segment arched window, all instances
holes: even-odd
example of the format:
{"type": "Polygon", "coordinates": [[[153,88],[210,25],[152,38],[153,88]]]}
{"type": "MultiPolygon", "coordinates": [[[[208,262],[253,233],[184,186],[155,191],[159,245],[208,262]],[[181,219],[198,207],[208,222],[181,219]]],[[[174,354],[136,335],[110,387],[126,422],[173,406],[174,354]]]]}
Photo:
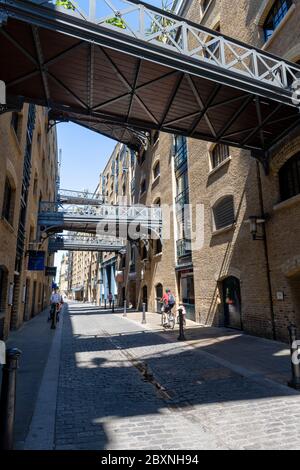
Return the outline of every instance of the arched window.
{"type": "Polygon", "coordinates": [[[300,152],[289,159],[282,167],[279,172],[279,178],[281,199],[284,201],[300,193],[300,152]]]}
{"type": "Polygon", "coordinates": [[[10,182],[8,176],[5,181],[4,196],[3,200],[2,213],[3,218],[4,218],[12,225],[13,221],[14,209],[14,190],[10,182]]]}
{"type": "Polygon", "coordinates": [[[229,148],[227,145],[221,144],[217,144],[213,149],[211,153],[211,163],[212,169],[216,168],[217,167],[230,156],[229,148]]]}
{"type": "Polygon", "coordinates": [[[215,230],[219,230],[223,228],[231,226],[235,222],[234,207],[234,200],[232,195],[223,198],[215,204],[213,208],[214,228],[215,230]]]}
{"type": "Polygon", "coordinates": [[[161,200],[162,199],[158,198],[154,201],[153,205],[156,206],[160,207],[161,205],[161,200]]]}
{"type": "Polygon", "coordinates": [[[291,0],[275,0],[271,8],[263,26],[265,38],[265,42],[270,38],[275,30],[279,25],[285,16],[292,5],[293,1],[291,0]]]}
{"type": "Polygon", "coordinates": [[[163,296],[163,286],[160,282],[159,284],[157,284],[155,288],[156,294],[156,311],[157,313],[161,313],[161,311],[163,304],[161,301],[161,300],[163,296]]]}
{"type": "Polygon", "coordinates": [[[144,178],[141,183],[140,189],[140,193],[141,195],[145,193],[146,191],[146,179],[144,178]]]}
{"type": "Polygon", "coordinates": [[[153,176],[154,180],[160,176],[160,163],[161,162],[157,161],[154,166],[153,169],[153,176]]]}

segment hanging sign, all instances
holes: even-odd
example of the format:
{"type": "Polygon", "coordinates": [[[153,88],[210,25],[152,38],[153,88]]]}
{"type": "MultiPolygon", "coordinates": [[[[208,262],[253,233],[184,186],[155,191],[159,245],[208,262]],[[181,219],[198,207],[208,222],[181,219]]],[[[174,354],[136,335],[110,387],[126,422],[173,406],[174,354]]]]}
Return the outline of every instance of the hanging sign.
{"type": "Polygon", "coordinates": [[[46,266],[45,269],[45,276],[54,277],[56,277],[57,269],[57,267],[50,267],[46,266]]]}
{"type": "Polygon", "coordinates": [[[45,251],[36,251],[30,250],[29,252],[28,267],[28,271],[44,271],[45,267],[45,251]]]}

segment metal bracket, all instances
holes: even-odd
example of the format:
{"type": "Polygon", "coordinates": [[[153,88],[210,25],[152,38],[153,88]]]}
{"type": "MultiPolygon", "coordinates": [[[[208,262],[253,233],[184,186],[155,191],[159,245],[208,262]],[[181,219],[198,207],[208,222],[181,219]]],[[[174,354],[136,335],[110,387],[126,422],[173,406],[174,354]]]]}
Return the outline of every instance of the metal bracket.
{"type": "MultiPolygon", "coordinates": [[[[19,97],[15,99],[9,98],[7,99],[7,103],[5,104],[0,104],[0,115],[2,114],[14,112],[21,112],[21,111],[23,107],[24,101],[22,98],[19,97]]],[[[0,25],[1,27],[1,22],[0,25]]]]}
{"type": "Polygon", "coordinates": [[[264,169],[265,175],[268,175],[270,170],[270,152],[267,150],[260,150],[256,149],[258,150],[252,150],[250,155],[261,163],[264,169]]]}

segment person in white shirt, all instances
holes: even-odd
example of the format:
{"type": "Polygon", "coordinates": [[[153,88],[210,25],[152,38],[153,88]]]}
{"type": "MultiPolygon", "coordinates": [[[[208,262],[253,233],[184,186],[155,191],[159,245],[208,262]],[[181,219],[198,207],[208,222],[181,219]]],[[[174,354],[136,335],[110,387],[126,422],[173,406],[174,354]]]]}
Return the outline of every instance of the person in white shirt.
{"type": "Polygon", "coordinates": [[[51,329],[55,329],[55,324],[54,320],[55,314],[57,315],[56,320],[59,321],[59,314],[58,316],[61,306],[62,302],[63,304],[63,299],[60,293],[59,292],[58,288],[55,288],[55,289],[51,296],[50,301],[51,306],[50,307],[50,318],[52,321],[51,329]]]}

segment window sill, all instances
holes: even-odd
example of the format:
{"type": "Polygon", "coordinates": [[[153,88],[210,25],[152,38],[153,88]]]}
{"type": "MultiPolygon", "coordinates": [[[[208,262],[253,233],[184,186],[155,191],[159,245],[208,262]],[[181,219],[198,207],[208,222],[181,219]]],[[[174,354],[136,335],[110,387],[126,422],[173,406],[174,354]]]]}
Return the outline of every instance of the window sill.
{"type": "Polygon", "coordinates": [[[300,204],[300,194],[297,195],[279,203],[273,206],[274,213],[275,212],[282,210],[287,209],[294,206],[295,205],[300,204]]]}
{"type": "Polygon", "coordinates": [[[216,236],[229,232],[235,228],[236,224],[234,224],[236,223],[232,224],[226,227],[216,230],[215,229],[212,233],[212,236],[216,236]]]}
{"type": "Polygon", "coordinates": [[[232,157],[230,156],[227,158],[216,167],[211,170],[208,175],[208,177],[212,176],[214,174],[219,170],[229,163],[232,159],[232,157]]]}
{"type": "Polygon", "coordinates": [[[154,255],[153,256],[154,259],[160,258],[162,256],[162,252],[158,253],[154,255]]]}
{"type": "Polygon", "coordinates": [[[293,4],[283,19],[274,31],[272,35],[264,44],[261,49],[264,50],[266,50],[270,45],[286,23],[293,14],[296,8],[296,6],[297,5],[293,4]]]}
{"type": "Polygon", "coordinates": [[[1,216],[0,219],[7,228],[11,233],[14,233],[14,228],[8,220],[7,222],[7,219],[5,217],[1,216]]]}

